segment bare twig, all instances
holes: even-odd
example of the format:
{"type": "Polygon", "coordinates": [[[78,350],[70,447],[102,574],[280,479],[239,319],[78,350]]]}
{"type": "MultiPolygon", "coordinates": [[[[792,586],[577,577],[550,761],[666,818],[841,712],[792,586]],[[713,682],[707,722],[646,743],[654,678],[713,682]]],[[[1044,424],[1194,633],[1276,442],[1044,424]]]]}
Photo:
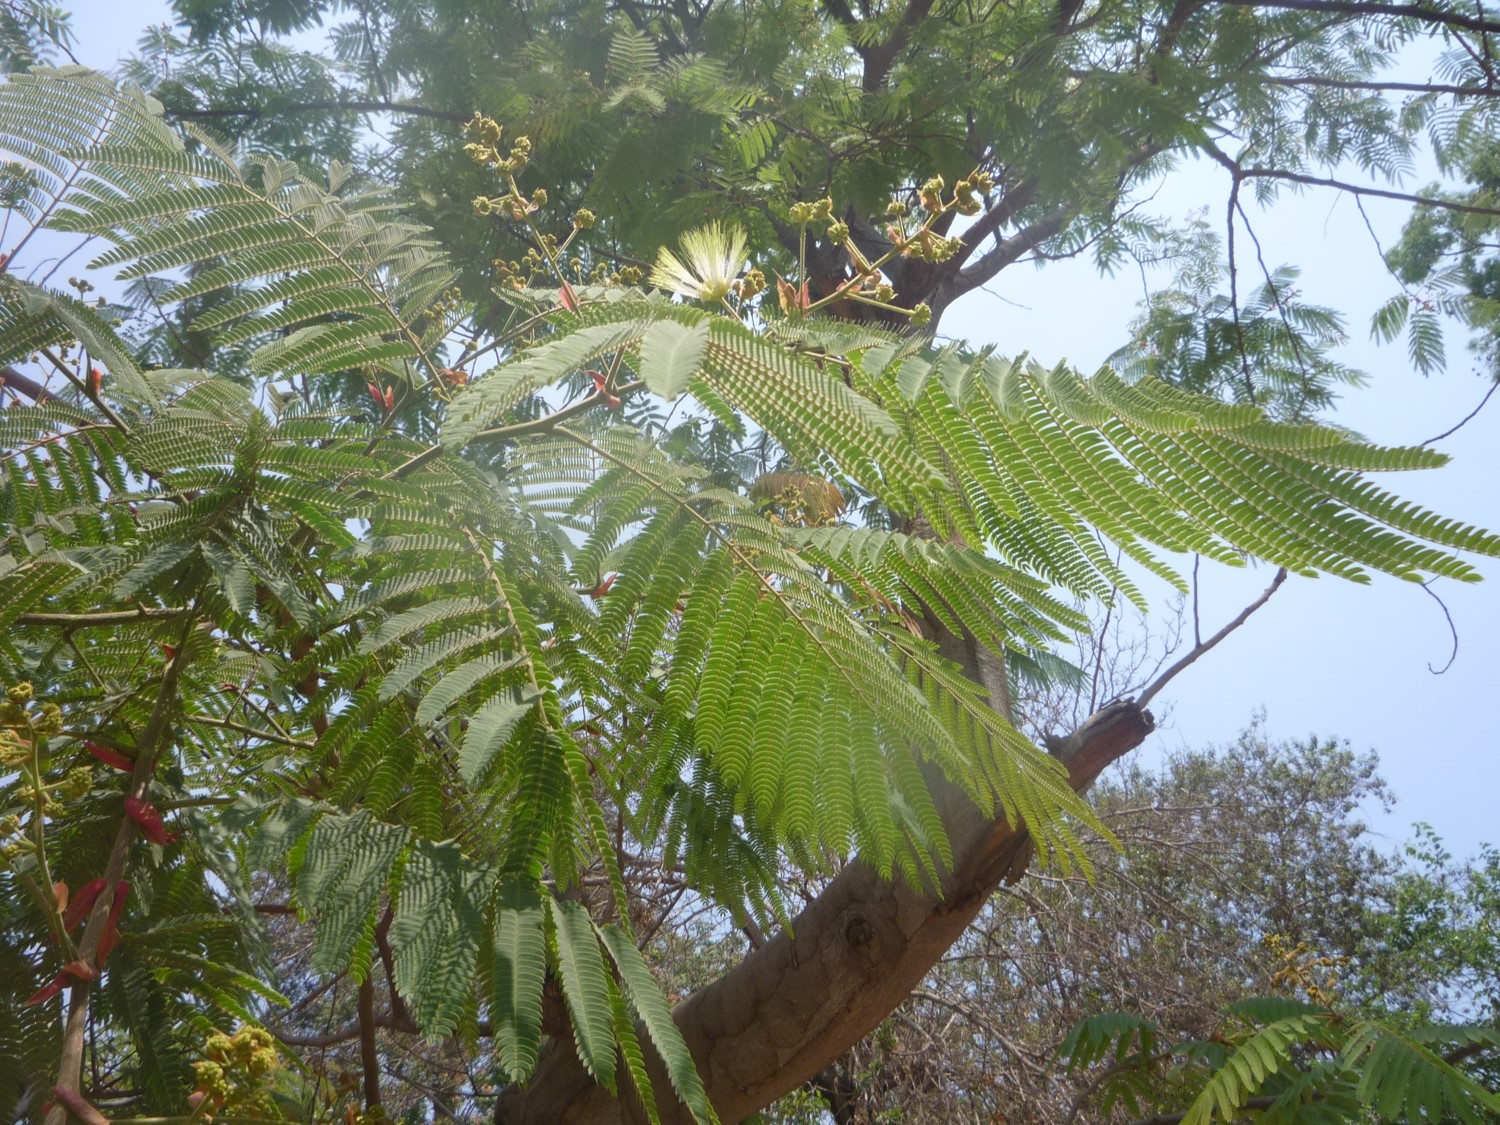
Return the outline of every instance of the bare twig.
{"type": "Polygon", "coordinates": [[[1500,386],[1500,381],[1494,381],[1491,385],[1477,406],[1454,426],[1438,435],[1421,442],[1420,445],[1427,446],[1450,437],[1480,413],[1500,386]]]}
{"type": "MultiPolygon", "coordinates": [[[[332,99],[277,105],[273,113],[278,115],[307,112],[394,113],[459,123],[467,122],[472,115],[459,112],[438,110],[416,104],[388,101],[348,100],[332,99]]],[[[168,108],[163,111],[166,117],[181,119],[210,119],[236,117],[258,120],[270,111],[257,108],[228,107],[224,108],[168,108]]]]}
{"type": "Polygon", "coordinates": [[[1269,586],[1226,625],[1206,641],[1196,644],[1185,656],[1170,667],[1150,685],[1145,690],[1137,701],[1137,705],[1143,707],[1178,674],[1219,643],[1243,624],[1249,617],[1266,603],[1287,578],[1287,570],[1283,566],[1277,572],[1269,586]]]}
{"type": "Polygon", "coordinates": [[[1371,0],[1216,0],[1216,2],[1230,5],[1337,14],[1357,17],[1388,16],[1409,18],[1432,24],[1463,29],[1483,33],[1500,32],[1500,22],[1417,3],[1388,3],[1371,0]]]}

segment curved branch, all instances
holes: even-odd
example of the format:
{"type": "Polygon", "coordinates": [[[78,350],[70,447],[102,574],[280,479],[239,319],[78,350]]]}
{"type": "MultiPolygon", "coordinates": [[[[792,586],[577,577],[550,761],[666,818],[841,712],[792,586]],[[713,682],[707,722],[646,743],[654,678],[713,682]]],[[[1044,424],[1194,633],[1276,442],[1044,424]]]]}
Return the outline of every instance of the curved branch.
{"type": "MultiPolygon", "coordinates": [[[[1440,209],[1462,214],[1473,214],[1493,217],[1500,216],[1500,207],[1476,205],[1448,199],[1382,189],[1327,177],[1315,176],[1284,169],[1260,167],[1244,167],[1210,143],[1202,148],[1204,152],[1240,179],[1267,179],[1318,187],[1327,187],[1355,195],[1393,200],[1421,207],[1440,209]]],[[[1219,0],[1219,2],[1235,2],[1235,0],[1219,0]]]]}
{"type": "Polygon", "coordinates": [[[1457,658],[1459,646],[1459,637],[1451,614],[1446,604],[1440,596],[1433,591],[1430,580],[1421,584],[1425,592],[1437,602],[1443,613],[1449,628],[1452,639],[1452,647],[1449,659],[1441,669],[1435,669],[1429,661],[1427,666],[1430,673],[1434,675],[1443,675],[1449,670],[1457,658]]]}

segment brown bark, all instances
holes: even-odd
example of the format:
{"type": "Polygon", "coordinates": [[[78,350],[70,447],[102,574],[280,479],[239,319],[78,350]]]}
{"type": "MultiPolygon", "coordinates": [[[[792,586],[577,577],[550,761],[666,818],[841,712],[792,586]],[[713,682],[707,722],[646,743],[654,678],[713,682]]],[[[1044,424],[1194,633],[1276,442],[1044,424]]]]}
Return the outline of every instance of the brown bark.
{"type": "MultiPolygon", "coordinates": [[[[858,860],[842,871],[794,922],[794,936],[782,932],[717,981],[679,1004],[674,1014],[699,1067],[711,1099],[724,1122],[736,1122],[814,1077],[894,1010],[960,935],[1001,881],[1018,879],[1032,858],[1031,840],[1024,828],[986,819],[955,787],[940,782],[939,795],[956,862],[939,890],[920,891],[885,879],[858,860]]],[[[496,1112],[498,1123],[619,1122],[635,1118],[585,1074],[568,1043],[549,1042],[530,1085],[503,1095],[496,1112]]],[[[1105,707],[1052,750],[1068,766],[1071,786],[1081,791],[1109,764],[1140,744],[1154,727],[1150,713],[1124,700],[1105,707]]],[[[653,1064],[652,1081],[660,1095],[670,1089],[665,1074],[653,1064]]],[[[673,1124],[692,1121],[688,1111],[679,1107],[662,1115],[673,1124]]],[[[975,667],[975,679],[990,679],[975,667]]]]}

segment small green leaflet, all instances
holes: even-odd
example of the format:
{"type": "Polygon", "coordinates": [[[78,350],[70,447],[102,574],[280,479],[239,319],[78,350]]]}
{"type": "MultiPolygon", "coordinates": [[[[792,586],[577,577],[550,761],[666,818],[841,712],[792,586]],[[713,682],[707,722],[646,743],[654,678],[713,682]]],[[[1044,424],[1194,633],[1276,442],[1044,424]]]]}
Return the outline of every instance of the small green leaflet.
{"type": "Polygon", "coordinates": [[[671,320],[663,320],[655,323],[646,331],[641,344],[640,376],[652,392],[669,400],[675,399],[686,390],[700,364],[708,341],[709,329],[707,319],[691,326],[671,320]]]}
{"type": "Polygon", "coordinates": [[[544,907],[536,886],[525,880],[502,883],[496,890],[493,938],[493,1002],[491,1008],[496,1047],[503,1067],[514,1081],[524,1081],[535,1065],[541,1037],[543,987],[547,968],[544,907]]]}
{"type": "Polygon", "coordinates": [[[613,1013],[609,998],[609,986],[601,950],[587,910],[579,903],[548,898],[547,902],[550,910],[556,947],[558,972],[571,1019],[579,1059],[594,1077],[613,1092],[615,1088],[616,1045],[613,1030],[613,1013]]]}
{"type": "Polygon", "coordinates": [[[518,688],[504,692],[492,699],[472,718],[465,736],[459,759],[460,774],[466,783],[472,785],[482,776],[500,749],[504,746],[515,726],[535,702],[536,694],[518,688]]]}

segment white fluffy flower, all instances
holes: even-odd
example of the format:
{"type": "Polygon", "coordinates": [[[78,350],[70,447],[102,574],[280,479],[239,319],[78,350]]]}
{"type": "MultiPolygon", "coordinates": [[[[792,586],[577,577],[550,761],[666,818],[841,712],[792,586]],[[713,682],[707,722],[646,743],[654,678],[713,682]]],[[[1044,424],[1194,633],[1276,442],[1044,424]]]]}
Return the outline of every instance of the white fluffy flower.
{"type": "Polygon", "coordinates": [[[723,228],[717,221],[685,234],[679,241],[681,259],[666,247],[661,248],[649,279],[649,284],[698,300],[717,302],[727,296],[745,264],[746,234],[740,227],[723,228]]]}

